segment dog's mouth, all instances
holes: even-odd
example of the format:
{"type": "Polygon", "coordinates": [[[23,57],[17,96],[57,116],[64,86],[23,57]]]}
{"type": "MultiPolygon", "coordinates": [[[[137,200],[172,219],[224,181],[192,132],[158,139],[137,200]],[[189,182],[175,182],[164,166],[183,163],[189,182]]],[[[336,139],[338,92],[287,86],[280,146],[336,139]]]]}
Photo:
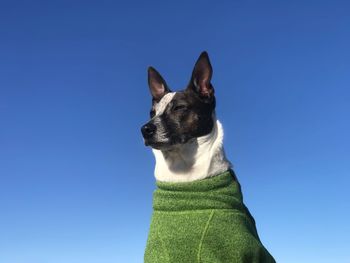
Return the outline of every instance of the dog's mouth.
{"type": "Polygon", "coordinates": [[[149,146],[154,149],[161,150],[170,150],[170,149],[179,145],[187,143],[189,140],[190,139],[183,136],[180,137],[172,138],[162,141],[156,141],[152,139],[144,139],[145,146],[149,146]]]}
{"type": "Polygon", "coordinates": [[[173,145],[170,141],[170,140],[165,141],[161,141],[161,142],[148,139],[144,139],[145,146],[149,146],[154,149],[160,150],[164,150],[168,149],[173,145]]]}

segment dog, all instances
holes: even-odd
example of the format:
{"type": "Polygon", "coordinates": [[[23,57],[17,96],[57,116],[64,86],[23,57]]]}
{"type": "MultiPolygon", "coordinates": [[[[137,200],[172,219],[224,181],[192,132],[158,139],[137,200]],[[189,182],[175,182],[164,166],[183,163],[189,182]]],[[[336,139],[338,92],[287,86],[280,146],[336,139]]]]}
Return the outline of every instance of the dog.
{"type": "Polygon", "coordinates": [[[157,186],[153,196],[153,213],[144,258],[144,262],[172,262],[176,263],[189,262],[195,262],[266,263],[272,263],[276,261],[262,244],[257,233],[255,222],[249,211],[244,204],[239,182],[232,169],[231,163],[227,160],[223,146],[223,139],[224,133],[221,123],[217,120],[215,112],[216,101],[214,93],[214,88],[211,82],[213,70],[207,52],[202,52],[195,64],[189,83],[184,90],[172,92],[164,79],[157,70],[152,67],[148,67],[148,83],[150,92],[152,96],[152,105],[150,113],[150,119],[141,129],[145,145],[151,147],[156,161],[154,172],[157,186]]]}

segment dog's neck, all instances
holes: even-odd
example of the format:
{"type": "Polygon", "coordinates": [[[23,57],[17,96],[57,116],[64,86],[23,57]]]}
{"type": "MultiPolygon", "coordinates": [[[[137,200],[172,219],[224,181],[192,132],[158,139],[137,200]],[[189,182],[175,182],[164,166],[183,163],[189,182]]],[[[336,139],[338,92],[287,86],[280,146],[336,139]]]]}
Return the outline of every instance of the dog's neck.
{"type": "Polygon", "coordinates": [[[173,182],[188,182],[198,180],[217,175],[228,170],[232,166],[226,158],[223,146],[223,129],[221,123],[217,120],[214,119],[214,125],[212,131],[207,135],[199,137],[184,144],[176,146],[170,150],[165,151],[153,149],[156,161],[155,172],[155,176],[158,181],[173,182]]]}

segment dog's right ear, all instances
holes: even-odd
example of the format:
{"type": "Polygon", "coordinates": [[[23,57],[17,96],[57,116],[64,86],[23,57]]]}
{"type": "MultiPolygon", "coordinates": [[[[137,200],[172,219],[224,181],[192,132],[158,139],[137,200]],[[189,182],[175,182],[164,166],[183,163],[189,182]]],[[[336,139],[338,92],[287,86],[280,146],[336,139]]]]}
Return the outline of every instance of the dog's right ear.
{"type": "Polygon", "coordinates": [[[149,87],[153,100],[157,102],[161,100],[162,97],[166,94],[170,92],[170,90],[167,85],[165,81],[161,75],[152,67],[149,67],[148,70],[148,83],[149,87]]]}

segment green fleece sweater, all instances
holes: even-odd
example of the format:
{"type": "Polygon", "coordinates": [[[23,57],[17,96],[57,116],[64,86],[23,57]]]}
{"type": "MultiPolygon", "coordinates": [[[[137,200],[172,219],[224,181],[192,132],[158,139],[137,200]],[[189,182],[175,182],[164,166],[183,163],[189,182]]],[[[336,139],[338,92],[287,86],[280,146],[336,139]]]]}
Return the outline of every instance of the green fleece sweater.
{"type": "Polygon", "coordinates": [[[144,259],[146,263],[219,263],[274,263],[275,261],[259,240],[254,220],[243,202],[240,186],[232,170],[230,170],[217,176],[188,183],[170,183],[157,181],[158,188],[154,191],[153,201],[153,214],[144,259]]]}

